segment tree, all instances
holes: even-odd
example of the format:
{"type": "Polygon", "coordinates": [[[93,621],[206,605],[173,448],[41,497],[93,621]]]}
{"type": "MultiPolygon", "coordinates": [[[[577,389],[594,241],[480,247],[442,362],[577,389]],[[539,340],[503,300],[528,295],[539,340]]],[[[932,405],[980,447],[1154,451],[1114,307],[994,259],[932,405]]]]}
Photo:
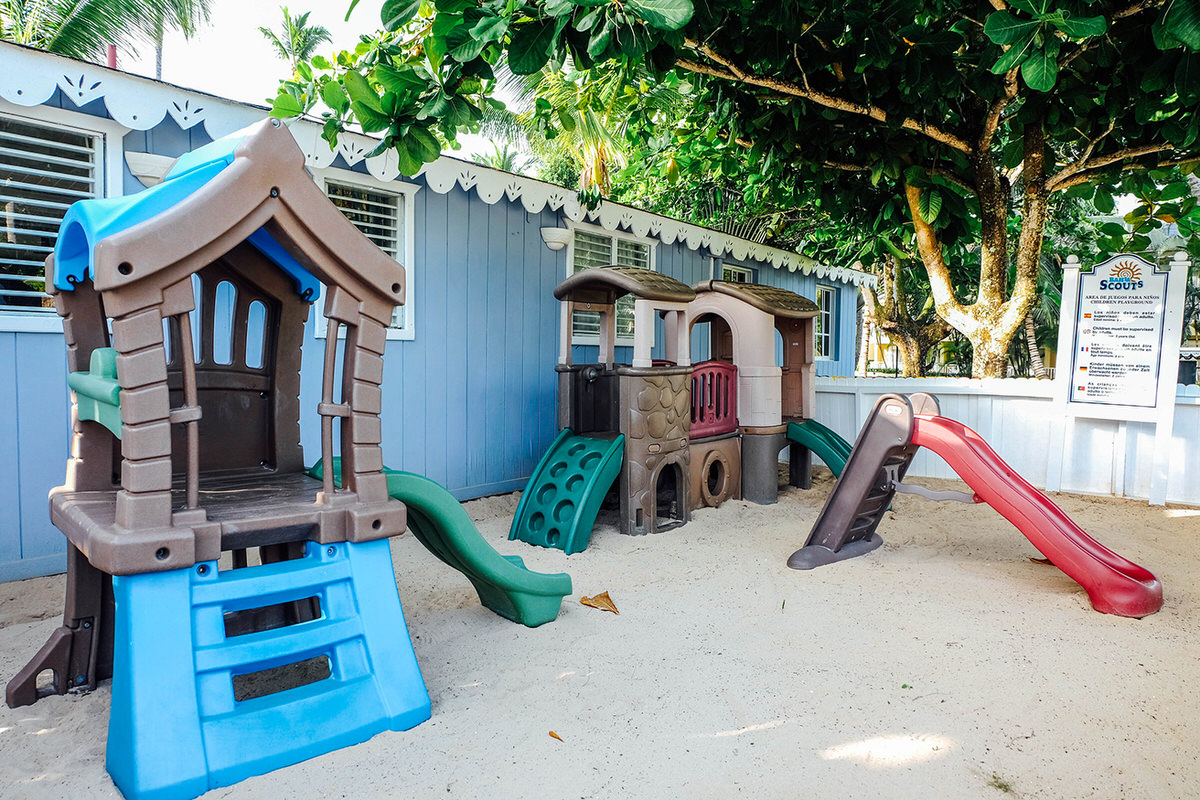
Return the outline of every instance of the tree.
{"type": "Polygon", "coordinates": [[[291,65],[294,76],[299,76],[299,65],[311,59],[321,44],[331,42],[332,38],[328,29],[323,26],[307,24],[311,11],[292,16],[287,6],[281,6],[282,20],[278,33],[266,27],[258,27],[259,31],[274,49],[279,57],[291,65]]]}
{"type": "Polygon", "coordinates": [[[166,3],[167,7],[156,13],[152,23],[151,37],[155,47],[155,78],[161,80],[162,72],[163,42],[166,31],[174,29],[184,33],[185,38],[191,38],[199,29],[200,25],[208,21],[211,13],[211,0],[170,0],[166,3]]]}
{"type": "Polygon", "coordinates": [[[926,376],[931,365],[927,357],[928,352],[951,332],[951,327],[934,312],[932,296],[911,269],[903,269],[895,255],[889,255],[884,261],[877,290],[865,284],[860,288],[864,299],[864,315],[875,323],[897,346],[900,358],[900,375],[904,377],[926,376]]]}
{"type": "Polygon", "coordinates": [[[608,61],[646,66],[655,76],[690,74],[697,84],[697,114],[690,131],[714,131],[727,148],[744,148],[766,180],[794,185],[835,216],[882,186],[891,193],[893,214],[911,224],[939,315],[972,341],[975,376],[1003,376],[1008,345],[1035,300],[1036,277],[1051,196],[1104,192],[1125,172],[1193,164],[1200,155],[1200,54],[1200,5],[1180,0],[852,0],[832,6],[822,0],[803,0],[783,5],[765,0],[729,0],[692,7],[687,0],[626,0],[620,2],[444,0],[430,18],[417,2],[391,0],[383,6],[384,31],[335,67],[284,87],[274,112],[285,116],[307,109],[320,98],[330,108],[325,133],[332,139],[351,119],[383,136],[381,147],[395,148],[406,172],[437,156],[435,127],[450,139],[459,127],[472,125],[495,80],[494,66],[505,53],[512,71],[526,75],[570,57],[578,70],[608,61]],[[951,259],[969,252],[976,288],[969,299],[955,289],[951,259]],[[1009,220],[1017,220],[1015,241],[1010,241],[1009,220]]]}
{"type": "Polygon", "coordinates": [[[185,0],[1,0],[0,5],[0,38],[82,60],[104,61],[107,45],[114,44],[135,53],[137,44],[152,40],[155,19],[172,19],[175,9],[186,4],[185,0]]]}
{"type": "Polygon", "coordinates": [[[524,172],[528,166],[528,160],[519,149],[512,147],[509,142],[492,142],[493,152],[476,156],[479,162],[492,168],[519,174],[524,172]]]}

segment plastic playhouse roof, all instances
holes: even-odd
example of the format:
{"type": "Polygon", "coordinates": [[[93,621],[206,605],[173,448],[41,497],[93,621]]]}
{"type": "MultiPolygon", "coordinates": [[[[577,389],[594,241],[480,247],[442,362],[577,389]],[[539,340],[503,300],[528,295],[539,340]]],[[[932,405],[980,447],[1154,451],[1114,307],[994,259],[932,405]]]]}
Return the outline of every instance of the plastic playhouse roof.
{"type": "Polygon", "coordinates": [[[577,292],[596,291],[611,292],[614,299],[628,293],[643,299],[666,302],[689,302],[695,298],[695,292],[685,284],[673,278],[651,270],[631,267],[610,266],[584,269],[568,277],[555,288],[555,297],[560,300],[573,299],[577,292]]]}
{"type": "Polygon", "coordinates": [[[693,288],[697,292],[713,291],[723,293],[737,298],[760,310],[772,315],[788,318],[814,318],[819,312],[817,305],[811,300],[787,289],[770,286],[713,280],[696,284],[693,288]]]}
{"type": "MultiPolygon", "coordinates": [[[[78,201],[70,207],[63,219],[55,248],[54,286],[61,291],[72,291],[78,283],[95,278],[95,248],[104,239],[155,217],[180,203],[216,177],[234,161],[236,149],[247,134],[243,130],[180,156],[161,183],[133,195],[78,201]]],[[[260,228],[245,240],[295,281],[297,293],[305,300],[314,300],[320,291],[320,281],[309,272],[264,228],[260,228]]]]}

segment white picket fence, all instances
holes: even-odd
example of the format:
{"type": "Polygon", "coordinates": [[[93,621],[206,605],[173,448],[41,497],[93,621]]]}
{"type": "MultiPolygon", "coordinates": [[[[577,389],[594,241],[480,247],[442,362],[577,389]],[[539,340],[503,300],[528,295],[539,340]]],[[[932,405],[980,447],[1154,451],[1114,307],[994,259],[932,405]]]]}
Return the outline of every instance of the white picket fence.
{"type": "MultiPolygon", "coordinates": [[[[960,421],[975,430],[1020,474],[1037,487],[1045,487],[1055,434],[1062,418],[1053,401],[1054,384],[1051,380],[934,378],[924,379],[872,378],[817,378],[815,418],[852,442],[880,394],[927,392],[938,397],[943,415],[960,421]]],[[[1074,427],[1074,437],[1062,468],[1061,491],[1145,499],[1149,497],[1155,427],[1148,423],[1078,419],[1074,427]]],[[[1200,506],[1200,387],[1179,385],[1177,389],[1166,502],[1200,506]]],[[[940,457],[922,448],[909,470],[910,475],[943,478],[957,477],[940,457]]]]}

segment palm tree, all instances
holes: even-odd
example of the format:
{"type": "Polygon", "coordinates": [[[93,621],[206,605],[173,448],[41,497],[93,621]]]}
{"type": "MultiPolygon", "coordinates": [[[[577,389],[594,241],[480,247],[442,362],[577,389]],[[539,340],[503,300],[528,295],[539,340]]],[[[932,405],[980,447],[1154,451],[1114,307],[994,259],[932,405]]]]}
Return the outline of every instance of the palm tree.
{"type": "Polygon", "coordinates": [[[134,53],[136,44],[150,40],[153,35],[154,19],[171,19],[176,6],[188,5],[187,0],[0,0],[0,39],[31,46],[75,58],[103,62],[108,44],[114,44],[134,53]]]}
{"type": "Polygon", "coordinates": [[[162,72],[163,38],[167,30],[176,29],[182,32],[187,39],[196,34],[201,24],[209,20],[211,12],[211,0],[167,0],[165,9],[154,18],[151,34],[155,47],[155,78],[161,80],[162,72]]]}
{"type": "Polygon", "coordinates": [[[480,163],[492,168],[512,173],[523,174],[528,165],[528,160],[525,155],[521,153],[520,149],[512,146],[509,141],[499,142],[491,142],[495,152],[481,154],[476,157],[480,163]]]}
{"type": "Polygon", "coordinates": [[[307,21],[311,12],[305,12],[292,17],[287,6],[282,6],[282,24],[278,33],[266,27],[258,27],[260,32],[268,41],[275,50],[278,56],[289,62],[295,74],[300,63],[309,60],[321,44],[330,42],[332,38],[328,29],[318,25],[308,26],[307,21]]]}
{"type": "Polygon", "coordinates": [[[655,82],[644,85],[639,74],[620,67],[601,67],[581,72],[568,63],[558,70],[547,67],[530,75],[503,74],[501,79],[507,92],[515,98],[516,112],[485,113],[484,132],[515,141],[526,138],[535,155],[545,163],[565,153],[580,168],[579,190],[586,199],[598,200],[610,192],[612,175],[627,164],[625,131],[633,109],[639,105],[650,113],[669,112],[680,107],[684,101],[676,88],[655,82]],[[552,117],[541,122],[553,131],[553,138],[547,140],[540,131],[535,109],[538,100],[548,101],[554,110],[552,117]],[[632,91],[630,86],[640,86],[645,91],[632,91]]]}

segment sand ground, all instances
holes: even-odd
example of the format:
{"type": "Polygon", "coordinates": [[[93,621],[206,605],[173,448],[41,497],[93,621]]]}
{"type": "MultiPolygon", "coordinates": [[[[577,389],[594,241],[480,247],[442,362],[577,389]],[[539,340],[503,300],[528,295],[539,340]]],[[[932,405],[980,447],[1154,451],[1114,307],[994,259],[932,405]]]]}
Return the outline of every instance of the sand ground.
{"type": "MultiPolygon", "coordinates": [[[[803,542],[833,481],[822,469],[813,491],[785,490],[774,507],[732,501],[675,531],[647,537],[621,537],[611,525],[596,528],[589,550],[571,557],[505,539],[516,497],[489,498],[467,504],[486,539],[503,553],[519,553],[533,570],[570,572],[575,586],[556,622],[531,630],[481,609],[469,583],[406,536],[392,542],[401,600],[432,703],[433,719],[407,732],[396,732],[207,794],[210,798],[728,798],[1188,798],[1200,796],[1200,588],[1200,510],[1060,494],[1053,498],[1095,538],[1155,572],[1166,587],[1164,609],[1141,621],[1094,613],[1083,590],[1053,567],[1030,561],[1039,553],[991,508],[900,497],[880,529],[886,545],[868,556],[807,573],[786,569],[785,560],[803,542]],[[620,615],[581,606],[578,597],[608,590],[620,615]]],[[[118,798],[103,766],[110,689],[104,684],[90,695],[53,697],[22,709],[0,708],[0,798],[118,798]]],[[[0,585],[0,676],[7,679],[30,658],[59,622],[62,576],[0,585]]],[[[930,480],[934,488],[963,488],[959,483],[930,480]]]]}

